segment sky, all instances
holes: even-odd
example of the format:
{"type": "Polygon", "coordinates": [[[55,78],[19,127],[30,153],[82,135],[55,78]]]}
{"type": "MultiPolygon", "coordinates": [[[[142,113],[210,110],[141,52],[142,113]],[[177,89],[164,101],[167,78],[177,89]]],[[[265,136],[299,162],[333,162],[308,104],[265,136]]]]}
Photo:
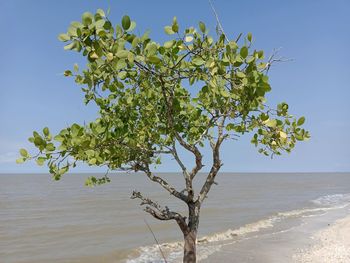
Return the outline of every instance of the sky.
{"type": "MultiPolygon", "coordinates": [[[[280,54],[293,60],[275,65],[269,74],[273,91],[267,96],[270,106],[286,100],[290,106],[290,112],[297,116],[306,116],[305,127],[312,133],[309,142],[299,143],[292,153],[271,159],[257,153],[257,149],[250,143],[250,136],[244,136],[238,141],[229,141],[223,146],[222,157],[224,165],[221,171],[232,172],[350,172],[350,89],[349,85],[350,81],[350,28],[350,1],[343,0],[305,0],[285,1],[259,0],[237,1],[213,0],[226,34],[233,39],[240,33],[252,32],[254,39],[254,48],[263,49],[268,55],[275,48],[281,48],[280,54]]],[[[67,69],[71,69],[74,63],[84,64],[84,60],[78,53],[63,51],[63,44],[57,40],[57,35],[66,31],[71,21],[80,19],[82,13],[86,11],[94,12],[97,8],[110,9],[110,19],[114,24],[119,23],[123,15],[128,14],[137,24],[137,30],[141,33],[150,28],[152,38],[161,43],[167,39],[162,27],[171,24],[173,16],[177,16],[180,27],[197,26],[199,20],[205,22],[211,33],[215,34],[216,21],[209,4],[206,0],[147,1],[95,0],[84,1],[2,0],[0,4],[1,53],[0,74],[0,173],[28,173],[47,172],[47,168],[36,166],[33,162],[19,165],[15,163],[20,148],[32,149],[27,139],[31,136],[33,130],[40,130],[47,125],[54,133],[74,122],[83,123],[94,119],[97,115],[96,107],[84,105],[82,92],[73,79],[63,77],[62,72],[67,69]]],[[[179,170],[176,164],[170,160],[165,160],[159,171],[175,172],[179,170]]],[[[75,172],[93,172],[102,170],[82,165],[76,168],[75,172]]],[[[210,162],[210,151],[204,151],[205,161],[210,162]]]]}

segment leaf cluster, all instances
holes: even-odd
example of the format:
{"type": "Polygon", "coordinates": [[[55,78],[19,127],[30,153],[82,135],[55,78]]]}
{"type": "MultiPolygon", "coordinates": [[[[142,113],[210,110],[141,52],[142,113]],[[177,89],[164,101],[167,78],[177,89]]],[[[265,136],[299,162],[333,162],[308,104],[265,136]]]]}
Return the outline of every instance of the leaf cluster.
{"type": "MultiPolygon", "coordinates": [[[[85,103],[95,103],[99,109],[98,117],[95,121],[83,126],[75,124],[62,130],[54,138],[46,127],[41,134],[35,132],[29,140],[40,150],[36,156],[30,157],[26,151],[21,150],[22,157],[19,162],[34,158],[40,166],[47,161],[51,173],[57,179],[78,161],[97,166],[105,165],[112,170],[131,170],[136,171],[150,164],[161,164],[160,155],[171,153],[172,147],[181,141],[190,147],[212,142],[218,132],[224,130],[225,140],[249,132],[254,132],[252,142],[264,155],[279,154],[284,151],[290,152],[297,140],[309,139],[309,133],[301,127],[305,121],[304,117],[297,119],[288,113],[288,104],[280,103],[275,110],[266,105],[266,94],[271,90],[263,51],[254,49],[252,45],[253,38],[250,32],[241,43],[226,40],[226,36],[222,34],[215,37],[210,36],[204,23],[199,21],[198,28],[190,27],[182,30],[175,16],[171,25],[163,27],[165,32],[170,39],[163,43],[159,43],[151,39],[148,32],[138,36],[134,31],[136,23],[127,16],[122,17],[120,24],[113,26],[103,10],[99,9],[95,14],[87,12],[83,14],[81,21],[72,22],[66,33],[60,34],[58,39],[66,43],[64,49],[79,52],[87,59],[87,66],[81,70],[75,64],[72,70],[66,70],[63,75],[74,78],[76,83],[81,86],[85,96],[85,103]]],[[[99,181],[91,178],[86,184],[93,185],[109,181],[103,178],[99,181]]]]}

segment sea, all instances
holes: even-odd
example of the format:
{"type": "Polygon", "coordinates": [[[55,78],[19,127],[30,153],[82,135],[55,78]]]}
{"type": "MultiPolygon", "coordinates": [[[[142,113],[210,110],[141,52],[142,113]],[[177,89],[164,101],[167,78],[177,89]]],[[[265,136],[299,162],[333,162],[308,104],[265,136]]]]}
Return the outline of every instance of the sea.
{"type": "MultiPolygon", "coordinates": [[[[85,178],[94,174],[66,174],[61,181],[56,182],[47,174],[0,174],[0,263],[40,263],[44,262],[73,263],[108,263],[121,262],[125,263],[182,262],[182,234],[174,221],[159,221],[144,212],[139,200],[129,198],[133,190],[140,191],[145,196],[172,210],[186,214],[186,206],[158,185],[149,181],[142,173],[110,173],[111,183],[94,187],[84,187],[85,178]]],[[[350,206],[350,173],[220,173],[202,207],[199,227],[197,252],[199,262],[211,258],[227,244],[241,240],[253,235],[257,237],[291,229],[302,222],[301,218],[317,216],[333,211],[340,210],[350,206]]],[[[183,178],[180,173],[160,173],[158,174],[180,190],[184,189],[183,178]]],[[[206,173],[196,175],[195,188],[197,193],[205,178],[206,173]]]]}

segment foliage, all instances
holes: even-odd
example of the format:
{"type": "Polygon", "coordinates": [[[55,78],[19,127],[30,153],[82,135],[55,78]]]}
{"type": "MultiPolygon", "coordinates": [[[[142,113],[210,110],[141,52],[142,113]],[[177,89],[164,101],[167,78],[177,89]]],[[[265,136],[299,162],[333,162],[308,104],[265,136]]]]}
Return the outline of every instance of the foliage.
{"type": "MultiPolygon", "coordinates": [[[[161,155],[166,154],[176,155],[176,147],[181,146],[192,152],[208,143],[214,148],[217,143],[217,138],[221,137],[223,141],[231,137],[253,132],[252,141],[262,154],[273,155],[291,151],[297,140],[309,139],[309,133],[301,127],[305,121],[304,117],[297,119],[288,113],[288,104],[283,102],[274,109],[267,106],[265,96],[271,89],[267,74],[268,62],[264,61],[264,52],[252,47],[253,36],[250,32],[243,41],[227,41],[225,35],[221,34],[214,38],[210,36],[204,22],[199,22],[198,29],[193,27],[181,30],[175,16],[171,24],[163,29],[169,36],[169,40],[162,44],[151,39],[148,32],[138,36],[134,32],[136,23],[127,16],[122,17],[121,25],[113,26],[103,11],[99,9],[95,14],[87,12],[83,14],[81,22],[72,22],[66,33],[58,35],[59,40],[67,43],[63,49],[77,51],[87,58],[86,67],[80,71],[76,64],[73,69],[64,71],[65,76],[74,77],[76,83],[82,86],[86,104],[93,102],[98,106],[99,112],[96,120],[86,125],[74,124],[62,130],[54,137],[46,127],[42,132],[35,132],[29,140],[39,149],[38,154],[32,156],[25,150],[21,148],[19,163],[34,158],[39,165],[47,164],[52,175],[57,180],[80,160],[92,166],[106,166],[111,170],[149,171],[150,164],[161,164],[161,155]]],[[[87,185],[101,184],[109,181],[108,177],[98,178],[88,178],[87,185]]],[[[193,177],[202,167],[198,167],[193,173],[193,177]]]]}

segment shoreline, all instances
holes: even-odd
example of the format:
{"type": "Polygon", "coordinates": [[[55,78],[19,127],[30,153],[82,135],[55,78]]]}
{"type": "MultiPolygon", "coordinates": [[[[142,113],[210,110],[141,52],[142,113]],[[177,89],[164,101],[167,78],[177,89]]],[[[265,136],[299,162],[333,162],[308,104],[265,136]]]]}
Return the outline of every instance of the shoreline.
{"type": "Polygon", "coordinates": [[[256,263],[278,263],[282,262],[287,263],[345,263],[350,262],[350,207],[346,206],[341,208],[316,215],[307,215],[298,219],[294,219],[288,223],[289,227],[287,228],[276,225],[275,229],[271,232],[263,233],[255,235],[222,245],[220,250],[210,255],[206,258],[200,261],[200,263],[229,262],[256,263]]]}

